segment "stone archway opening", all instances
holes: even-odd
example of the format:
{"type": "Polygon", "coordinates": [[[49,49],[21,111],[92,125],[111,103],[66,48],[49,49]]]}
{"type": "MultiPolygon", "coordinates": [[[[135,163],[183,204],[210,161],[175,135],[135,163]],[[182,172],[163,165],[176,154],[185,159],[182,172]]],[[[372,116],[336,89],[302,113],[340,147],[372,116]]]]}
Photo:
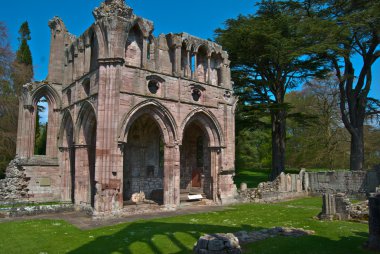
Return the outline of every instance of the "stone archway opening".
{"type": "Polygon", "coordinates": [[[61,142],[59,146],[61,162],[62,172],[63,172],[62,179],[62,200],[71,202],[75,205],[75,160],[74,137],[74,128],[72,119],[70,113],[66,113],[66,114],[63,118],[61,130],[60,137],[61,142]]]}
{"type": "Polygon", "coordinates": [[[78,135],[75,146],[75,203],[79,205],[94,207],[95,203],[96,187],[95,175],[96,155],[96,134],[97,124],[96,115],[91,106],[85,105],[83,108],[79,118],[80,123],[78,135]]]}
{"type": "Polygon", "coordinates": [[[213,198],[213,184],[211,170],[211,155],[209,147],[210,142],[209,138],[200,121],[195,120],[186,126],[183,136],[180,160],[180,176],[181,202],[189,201],[193,200],[189,197],[194,195],[195,200],[199,200],[199,195],[203,195],[200,199],[204,198],[212,200],[213,198]]]}
{"type": "Polygon", "coordinates": [[[123,184],[123,196],[124,204],[138,203],[143,202],[152,202],[162,205],[164,201],[164,143],[159,126],[152,116],[148,114],[143,114],[134,121],[130,128],[128,135],[127,142],[124,149],[123,184]],[[142,193],[145,198],[144,201],[141,197],[142,193]]]}

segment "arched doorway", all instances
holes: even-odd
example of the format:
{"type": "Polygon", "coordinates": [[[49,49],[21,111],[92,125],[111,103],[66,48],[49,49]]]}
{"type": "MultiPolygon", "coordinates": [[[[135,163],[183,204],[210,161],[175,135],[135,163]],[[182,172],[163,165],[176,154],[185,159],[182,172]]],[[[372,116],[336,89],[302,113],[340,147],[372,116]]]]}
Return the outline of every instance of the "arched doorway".
{"type": "Polygon", "coordinates": [[[82,108],[79,114],[77,125],[78,132],[75,147],[75,170],[76,168],[75,177],[75,203],[79,205],[89,206],[94,207],[96,190],[95,173],[96,149],[96,133],[97,123],[95,111],[90,103],[85,103],[82,108]]]}
{"type": "Polygon", "coordinates": [[[217,122],[211,115],[200,109],[198,109],[189,114],[189,115],[184,122],[182,130],[182,143],[180,151],[180,179],[181,201],[187,201],[191,199],[190,194],[196,195],[196,199],[200,194],[204,198],[217,202],[218,188],[218,173],[220,169],[221,153],[220,153],[223,141],[221,139],[221,130],[217,122]]]}
{"type": "Polygon", "coordinates": [[[126,203],[132,196],[133,192],[143,191],[146,198],[169,207],[176,206],[179,202],[179,147],[177,143],[177,127],[174,119],[170,112],[161,104],[154,100],[148,100],[142,102],[134,107],[124,118],[119,137],[119,142],[122,143],[124,163],[123,164],[123,198],[126,203]],[[139,182],[141,180],[145,182],[139,182]]]}
{"type": "Polygon", "coordinates": [[[180,183],[181,193],[201,194],[208,199],[213,199],[212,187],[211,168],[209,141],[207,134],[203,130],[199,121],[193,121],[185,127],[182,143],[180,160],[181,158],[180,176],[181,174],[180,183]]]}
{"type": "Polygon", "coordinates": [[[164,175],[164,143],[159,126],[152,116],[146,113],[138,117],[132,124],[128,133],[127,142],[124,148],[123,186],[123,200],[128,203],[131,199],[133,194],[143,192],[146,199],[153,201],[159,204],[163,204],[163,197],[164,185],[163,181],[164,175]]]}

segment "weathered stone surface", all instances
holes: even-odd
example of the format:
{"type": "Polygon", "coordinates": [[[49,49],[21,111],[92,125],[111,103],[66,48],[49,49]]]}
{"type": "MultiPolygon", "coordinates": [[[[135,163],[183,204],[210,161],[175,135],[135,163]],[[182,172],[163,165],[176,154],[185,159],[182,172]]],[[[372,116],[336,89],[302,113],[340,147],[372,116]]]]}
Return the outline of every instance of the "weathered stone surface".
{"type": "Polygon", "coordinates": [[[27,187],[30,179],[25,175],[25,168],[21,164],[21,159],[16,157],[15,159],[11,161],[6,170],[6,177],[7,178],[0,180],[0,200],[15,200],[29,197],[28,196],[28,191],[27,187]]]}
{"type": "Polygon", "coordinates": [[[259,184],[257,188],[250,188],[244,189],[240,188],[239,195],[240,201],[245,202],[273,202],[277,201],[302,197],[309,195],[307,191],[304,187],[305,186],[301,181],[301,179],[307,179],[298,174],[290,175],[291,174],[286,175],[282,172],[274,181],[270,182],[263,182],[259,184]]]}
{"type": "Polygon", "coordinates": [[[60,18],[54,17],[49,23],[51,38],[49,73],[46,81],[28,83],[23,88],[20,104],[16,154],[27,162],[19,171],[25,170],[23,177],[8,177],[0,186],[4,190],[2,196],[9,198],[27,198],[42,201],[63,201],[72,202],[77,206],[93,209],[95,214],[112,213],[123,210],[124,202],[130,201],[133,193],[142,191],[146,198],[153,198],[167,207],[177,207],[180,203],[180,196],[182,189],[188,192],[195,190],[203,194],[210,202],[224,204],[234,202],[238,192],[233,181],[235,155],[234,112],[237,100],[233,93],[228,55],[221,46],[213,42],[183,33],[153,36],[153,22],[133,14],[133,9],[122,0],[105,0],[93,13],[96,21],[79,37],[71,35],[60,18]],[[34,156],[35,109],[41,96],[47,98],[49,105],[46,155],[34,156]]]}
{"type": "Polygon", "coordinates": [[[283,227],[274,227],[274,228],[259,230],[261,231],[251,231],[253,232],[240,231],[234,234],[238,239],[240,243],[247,243],[259,241],[276,236],[295,237],[299,237],[307,235],[312,235],[316,233],[312,230],[306,230],[301,228],[283,227]]]}
{"type": "Polygon", "coordinates": [[[132,194],[131,201],[137,203],[144,202],[145,200],[145,196],[144,192],[138,192],[140,193],[136,193],[132,194]]]}
{"type": "Polygon", "coordinates": [[[248,231],[240,231],[233,234],[230,233],[226,234],[219,234],[205,235],[199,238],[193,249],[193,253],[198,254],[222,254],[229,253],[238,254],[242,253],[240,243],[248,243],[260,241],[273,237],[277,236],[292,237],[299,237],[307,235],[313,235],[315,232],[311,230],[306,230],[301,228],[281,227],[273,227],[275,228],[265,229],[258,231],[246,232],[248,231]]]}
{"type": "Polygon", "coordinates": [[[240,191],[246,191],[247,189],[247,184],[245,183],[241,183],[240,187],[240,191]]]}
{"type": "Polygon", "coordinates": [[[318,216],[319,219],[336,220],[350,220],[348,219],[364,221],[368,220],[368,216],[369,212],[368,207],[368,200],[352,204],[345,194],[341,193],[335,194],[328,193],[324,193],[322,197],[323,201],[322,212],[318,216]]]}
{"type": "Polygon", "coordinates": [[[376,187],[380,184],[380,171],[328,171],[326,172],[308,172],[308,182],[310,191],[314,193],[323,193],[327,192],[334,193],[344,193],[352,195],[361,194],[365,195],[365,193],[375,192],[376,187]]]}
{"type": "Polygon", "coordinates": [[[193,249],[193,253],[198,254],[223,254],[225,253],[238,254],[242,253],[240,248],[239,241],[237,237],[230,233],[226,234],[219,233],[219,234],[206,235],[199,238],[198,242],[195,245],[193,249]]]}

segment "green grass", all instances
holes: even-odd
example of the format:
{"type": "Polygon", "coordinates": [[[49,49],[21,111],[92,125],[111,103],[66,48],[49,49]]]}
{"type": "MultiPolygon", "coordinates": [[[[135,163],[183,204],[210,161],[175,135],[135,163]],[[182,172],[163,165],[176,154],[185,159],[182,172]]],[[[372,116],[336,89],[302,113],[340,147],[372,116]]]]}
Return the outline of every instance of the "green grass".
{"type": "Polygon", "coordinates": [[[159,253],[190,253],[196,240],[204,233],[229,232],[236,232],[242,230],[258,230],[278,226],[283,226],[303,228],[316,231],[315,235],[296,238],[277,237],[243,246],[244,253],[303,253],[352,254],[368,253],[360,247],[368,239],[368,226],[364,224],[340,221],[329,222],[316,220],[312,218],[320,212],[321,202],[320,198],[307,198],[299,200],[275,204],[249,204],[232,206],[223,211],[151,220],[145,220],[108,227],[82,231],[64,221],[56,220],[37,220],[0,223],[0,252],[9,254],[16,253],[26,254],[31,253],[70,253],[74,254],[85,253],[108,253],[112,254],[121,253],[136,253],[140,254],[159,253]]]}
{"type": "Polygon", "coordinates": [[[243,182],[247,184],[249,188],[253,188],[257,187],[259,183],[267,181],[270,173],[269,170],[239,170],[234,178],[234,181],[237,187],[240,188],[240,184],[243,182]]]}

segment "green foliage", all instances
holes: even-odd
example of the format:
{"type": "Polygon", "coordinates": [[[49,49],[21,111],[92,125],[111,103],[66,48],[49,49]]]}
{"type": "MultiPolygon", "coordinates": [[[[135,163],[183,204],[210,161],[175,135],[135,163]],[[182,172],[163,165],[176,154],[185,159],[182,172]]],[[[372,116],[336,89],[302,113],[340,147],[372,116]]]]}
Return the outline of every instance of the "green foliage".
{"type": "Polygon", "coordinates": [[[18,63],[21,63],[27,65],[32,65],[32,57],[31,52],[26,39],[22,39],[20,46],[17,52],[16,53],[16,59],[18,63]]]}
{"type": "Polygon", "coordinates": [[[41,122],[38,127],[38,129],[36,128],[38,131],[36,134],[35,141],[35,146],[34,151],[35,155],[46,155],[46,150],[47,132],[48,124],[46,123],[45,125],[41,125],[41,122]]]}
{"type": "Polygon", "coordinates": [[[370,253],[362,248],[363,243],[368,239],[368,225],[344,221],[321,221],[313,219],[321,210],[321,198],[310,198],[275,204],[251,204],[231,206],[222,211],[186,215],[150,220],[142,220],[89,230],[81,230],[62,220],[31,220],[0,223],[0,247],[3,252],[8,254],[17,253],[86,253],[131,253],[142,253],[146,254],[155,253],[191,253],[194,244],[200,236],[206,233],[231,233],[243,230],[250,231],[259,230],[279,226],[302,228],[315,231],[315,235],[294,238],[290,237],[276,237],[242,246],[245,253],[283,253],[302,254],[313,253],[342,254],[353,253],[357,254],[370,253]]]}
{"type": "Polygon", "coordinates": [[[260,169],[265,168],[270,168],[271,164],[271,141],[270,132],[267,130],[250,130],[246,129],[239,132],[236,138],[236,168],[248,169],[249,168],[256,168],[260,169]]]}
{"type": "Polygon", "coordinates": [[[261,121],[263,115],[271,116],[272,142],[272,178],[276,177],[279,173],[285,169],[285,144],[286,134],[285,130],[287,114],[289,106],[284,100],[286,92],[290,90],[311,77],[323,77],[327,72],[326,59],[320,56],[330,45],[319,36],[320,30],[325,28],[325,23],[314,19],[305,18],[294,11],[281,1],[261,1],[256,15],[240,16],[236,19],[230,19],[226,21],[226,29],[216,29],[216,41],[222,45],[229,52],[232,70],[232,77],[235,82],[234,91],[239,96],[241,105],[238,109],[238,114],[241,119],[259,122],[264,125],[261,121]]]}
{"type": "Polygon", "coordinates": [[[23,40],[23,39],[27,40],[31,40],[31,33],[29,27],[29,25],[27,21],[25,21],[20,27],[19,32],[18,32],[20,36],[19,40],[23,40]]]}
{"type": "Polygon", "coordinates": [[[18,95],[20,95],[22,86],[26,83],[31,81],[33,76],[32,59],[30,50],[27,44],[27,40],[30,40],[30,31],[26,22],[20,27],[20,47],[15,57],[10,49],[5,26],[0,21],[0,178],[4,177],[5,170],[10,160],[14,158],[16,150],[17,127],[18,111],[18,95]]]}
{"type": "Polygon", "coordinates": [[[13,87],[17,95],[21,95],[21,90],[23,85],[33,80],[33,64],[32,55],[27,41],[31,39],[30,30],[27,22],[24,22],[21,26],[19,32],[20,37],[19,38],[20,42],[20,46],[16,52],[16,58],[12,65],[12,69],[13,69],[11,77],[13,82],[13,87]]]}
{"type": "Polygon", "coordinates": [[[5,170],[10,160],[14,158],[15,153],[17,124],[18,104],[18,100],[14,92],[10,76],[12,71],[11,66],[11,62],[13,56],[9,46],[6,28],[3,23],[0,22],[0,179],[5,177],[5,170]]]}

